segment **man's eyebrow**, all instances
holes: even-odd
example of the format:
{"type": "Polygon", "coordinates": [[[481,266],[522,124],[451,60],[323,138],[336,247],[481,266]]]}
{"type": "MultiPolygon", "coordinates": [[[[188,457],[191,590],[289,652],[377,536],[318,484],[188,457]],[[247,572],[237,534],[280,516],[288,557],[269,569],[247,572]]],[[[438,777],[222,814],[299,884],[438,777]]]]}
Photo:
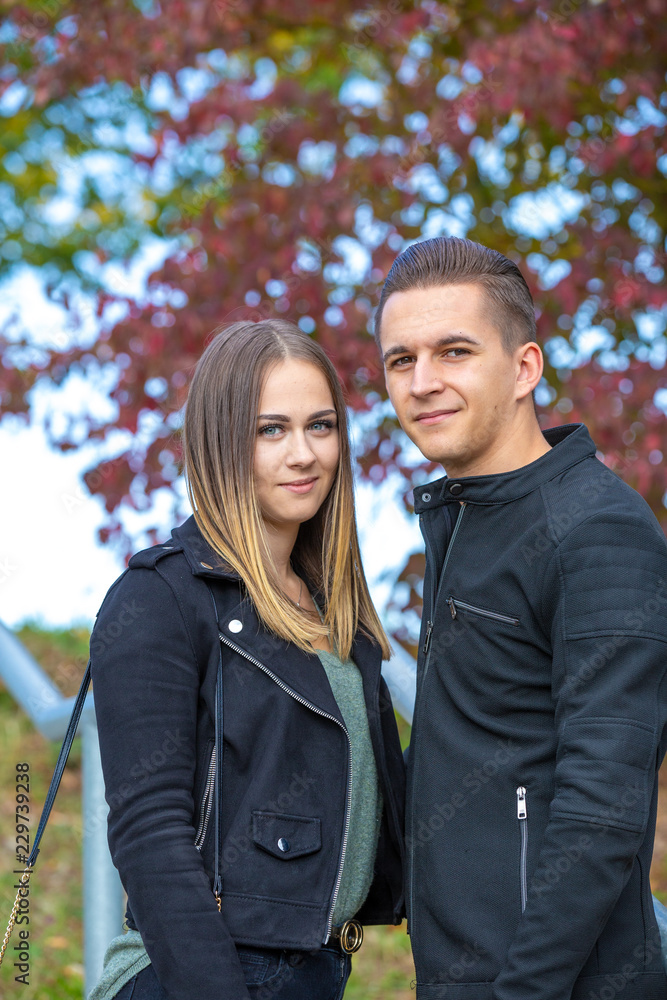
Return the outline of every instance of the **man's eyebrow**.
{"type": "MultiPolygon", "coordinates": [[[[281,414],[259,414],[257,419],[273,420],[285,423],[291,422],[291,418],[289,416],[281,414]]],[[[336,414],[336,410],[331,408],[312,413],[308,418],[309,421],[331,414],[336,414]]]]}
{"type": "MultiPolygon", "coordinates": [[[[461,333],[455,333],[446,335],[440,338],[432,345],[434,349],[455,345],[461,343],[467,343],[473,346],[482,346],[480,342],[471,336],[461,333]]],[[[407,347],[402,345],[389,348],[383,355],[384,364],[390,357],[398,355],[410,354],[411,350],[407,347]]]]}

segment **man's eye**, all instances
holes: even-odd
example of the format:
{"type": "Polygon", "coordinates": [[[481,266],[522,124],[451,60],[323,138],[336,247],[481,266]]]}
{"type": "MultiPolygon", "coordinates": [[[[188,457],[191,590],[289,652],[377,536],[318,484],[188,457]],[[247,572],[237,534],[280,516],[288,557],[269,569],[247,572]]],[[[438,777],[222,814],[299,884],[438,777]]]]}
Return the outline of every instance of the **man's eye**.
{"type": "Polygon", "coordinates": [[[458,356],[469,354],[471,352],[467,349],[461,348],[449,348],[445,353],[446,356],[452,354],[458,356]]]}
{"type": "Polygon", "coordinates": [[[391,367],[401,367],[406,365],[410,363],[413,359],[409,356],[405,356],[396,359],[392,364],[391,367]]]}

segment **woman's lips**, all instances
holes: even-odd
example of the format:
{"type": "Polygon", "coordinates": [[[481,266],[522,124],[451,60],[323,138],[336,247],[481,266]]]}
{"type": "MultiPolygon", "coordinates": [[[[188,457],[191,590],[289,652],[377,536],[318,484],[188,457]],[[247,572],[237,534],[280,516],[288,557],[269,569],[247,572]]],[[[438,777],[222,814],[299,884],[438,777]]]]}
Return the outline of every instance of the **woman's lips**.
{"type": "Polygon", "coordinates": [[[427,425],[435,424],[450,417],[458,411],[440,410],[420,415],[416,417],[417,422],[427,425]]]}
{"type": "Polygon", "coordinates": [[[313,487],[317,481],[316,477],[305,480],[301,480],[288,483],[279,484],[284,488],[293,493],[302,494],[308,493],[313,487]]]}

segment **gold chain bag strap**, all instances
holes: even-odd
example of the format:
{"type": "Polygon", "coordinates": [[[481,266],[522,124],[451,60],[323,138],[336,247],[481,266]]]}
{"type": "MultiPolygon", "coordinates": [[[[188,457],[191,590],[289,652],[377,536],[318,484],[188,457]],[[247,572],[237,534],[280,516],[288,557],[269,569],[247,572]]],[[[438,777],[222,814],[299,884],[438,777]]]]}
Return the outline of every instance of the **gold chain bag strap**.
{"type": "Polygon", "coordinates": [[[39,852],[39,845],[53,805],[76,732],[91,679],[91,664],[89,659],[80,689],[76,697],[72,713],[50,784],[31,851],[28,858],[18,858],[26,867],[20,878],[16,898],[12,909],[0,952],[0,965],[1,965],[16,919],[21,900],[28,892],[29,881],[39,852]]]}

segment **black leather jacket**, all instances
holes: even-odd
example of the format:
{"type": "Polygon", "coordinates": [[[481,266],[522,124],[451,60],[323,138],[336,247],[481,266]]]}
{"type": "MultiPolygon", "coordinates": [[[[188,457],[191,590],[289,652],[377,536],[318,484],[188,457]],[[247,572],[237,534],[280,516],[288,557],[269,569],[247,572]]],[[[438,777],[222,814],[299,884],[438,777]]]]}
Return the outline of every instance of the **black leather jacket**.
{"type": "MultiPolygon", "coordinates": [[[[276,638],[261,626],[250,602],[242,597],[239,577],[219,562],[190,516],[167,543],[138,552],[104,598],[91,638],[92,675],[109,814],[109,844],[128,897],[127,925],[139,930],[157,975],[171,1000],[247,1000],[248,994],[234,944],[305,950],[317,949],[329,939],[338,876],[346,847],[346,806],[349,777],[348,740],[341,715],[318,657],[276,638]],[[216,673],[222,647],[224,703],[222,915],[213,896],[214,830],[211,788],[216,673]],[[277,846],[282,837],[290,845],[287,853],[277,846]],[[216,623],[211,592],[219,613],[216,623]]],[[[385,805],[373,885],[358,918],[364,923],[399,923],[403,913],[402,883],[404,767],[391,701],[381,673],[380,647],[359,634],[351,654],[362,675],[370,730],[385,805]]]]}
{"type": "Polygon", "coordinates": [[[408,919],[416,966],[418,1000],[643,1000],[667,996],[649,880],[657,801],[657,773],[667,748],[667,543],[648,505],[595,457],[595,446],[583,424],[545,430],[551,450],[528,465],[506,473],[437,480],[414,491],[427,551],[422,639],[408,772],[408,919]]]}

